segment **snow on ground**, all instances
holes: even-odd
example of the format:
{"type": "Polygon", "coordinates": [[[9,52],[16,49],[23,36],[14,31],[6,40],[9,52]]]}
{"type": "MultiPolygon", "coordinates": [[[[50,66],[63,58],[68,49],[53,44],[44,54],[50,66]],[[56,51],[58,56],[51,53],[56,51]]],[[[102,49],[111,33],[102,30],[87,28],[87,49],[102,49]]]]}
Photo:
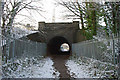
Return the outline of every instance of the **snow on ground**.
{"type": "Polygon", "coordinates": [[[4,65],[3,66],[3,71],[4,69],[3,74],[4,74],[3,77],[6,78],[58,78],[58,77],[60,73],[58,71],[57,72],[53,66],[53,61],[49,58],[41,58],[43,59],[39,58],[35,58],[36,57],[32,58],[25,58],[25,60],[20,59],[15,61],[14,63],[10,63],[10,62],[4,65]]]}
{"type": "Polygon", "coordinates": [[[110,63],[102,62],[98,60],[93,59],[84,57],[79,57],[81,58],[76,58],[68,60],[66,63],[66,65],[68,68],[70,75],[75,78],[118,78],[117,71],[117,67],[118,69],[117,65],[114,65],[110,63]]]}
{"type": "Polygon", "coordinates": [[[76,64],[73,60],[68,60],[66,64],[66,65],[68,68],[68,69],[70,72],[71,77],[78,78],[90,78],[90,76],[86,70],[85,67],[87,66],[81,65],[76,64]]]}

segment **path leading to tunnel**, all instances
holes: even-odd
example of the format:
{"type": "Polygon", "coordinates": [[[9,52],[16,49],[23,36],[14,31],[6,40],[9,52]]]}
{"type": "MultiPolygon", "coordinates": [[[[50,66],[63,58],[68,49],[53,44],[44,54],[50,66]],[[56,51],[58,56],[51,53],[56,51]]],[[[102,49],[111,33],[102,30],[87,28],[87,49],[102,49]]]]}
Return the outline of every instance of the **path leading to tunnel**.
{"type": "Polygon", "coordinates": [[[66,66],[65,65],[65,64],[69,57],[69,55],[52,55],[52,59],[54,63],[53,65],[57,71],[58,70],[60,72],[60,76],[58,77],[63,78],[70,78],[72,77],[68,74],[68,70],[66,66]]]}

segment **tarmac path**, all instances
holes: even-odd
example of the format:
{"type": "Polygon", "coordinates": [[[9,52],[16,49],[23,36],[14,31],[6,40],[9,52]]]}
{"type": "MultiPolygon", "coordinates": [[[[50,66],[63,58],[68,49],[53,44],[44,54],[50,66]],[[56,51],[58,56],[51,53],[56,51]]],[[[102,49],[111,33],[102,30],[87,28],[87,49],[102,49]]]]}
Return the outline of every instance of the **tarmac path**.
{"type": "Polygon", "coordinates": [[[70,80],[71,76],[68,74],[68,70],[66,66],[65,65],[65,64],[69,57],[69,55],[53,55],[51,56],[54,63],[53,65],[57,71],[58,70],[60,72],[60,76],[58,76],[62,79],[65,78],[69,78],[70,80]]]}

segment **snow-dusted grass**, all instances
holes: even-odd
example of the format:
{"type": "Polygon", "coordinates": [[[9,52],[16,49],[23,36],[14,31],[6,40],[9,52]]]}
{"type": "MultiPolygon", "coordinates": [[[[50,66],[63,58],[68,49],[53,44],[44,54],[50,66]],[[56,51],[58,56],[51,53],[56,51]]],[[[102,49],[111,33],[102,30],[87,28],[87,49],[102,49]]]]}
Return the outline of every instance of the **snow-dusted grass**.
{"type": "Polygon", "coordinates": [[[55,68],[51,65],[53,65],[53,61],[49,58],[44,58],[36,57],[36,58],[34,57],[32,58],[25,58],[24,60],[22,59],[17,60],[13,63],[9,62],[9,63],[3,65],[3,71],[4,69],[3,73],[3,77],[6,78],[58,78],[59,74],[59,72],[55,70],[55,68]]]}
{"type": "Polygon", "coordinates": [[[110,63],[102,62],[98,60],[93,59],[84,57],[81,57],[77,58],[71,59],[67,61],[66,66],[67,66],[71,76],[75,78],[117,78],[118,77],[117,74],[117,67],[118,69],[117,65],[114,65],[110,63]]]}

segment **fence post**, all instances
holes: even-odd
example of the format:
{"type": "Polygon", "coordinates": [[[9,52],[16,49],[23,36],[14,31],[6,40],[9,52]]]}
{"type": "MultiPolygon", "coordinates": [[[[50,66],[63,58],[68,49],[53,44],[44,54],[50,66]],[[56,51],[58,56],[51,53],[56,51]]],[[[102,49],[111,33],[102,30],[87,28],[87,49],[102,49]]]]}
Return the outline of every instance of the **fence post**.
{"type": "Polygon", "coordinates": [[[12,56],[13,58],[12,58],[14,62],[14,55],[15,50],[14,52],[15,48],[15,41],[13,41],[13,48],[12,52],[13,52],[12,56]]]}
{"type": "Polygon", "coordinates": [[[36,44],[36,53],[34,54],[37,54],[37,41],[36,44]]]}
{"type": "Polygon", "coordinates": [[[9,59],[9,53],[10,41],[9,36],[7,40],[6,38],[6,63],[9,59]]]}
{"type": "Polygon", "coordinates": [[[119,7],[118,11],[118,15],[117,13],[118,19],[118,44],[119,48],[118,57],[118,63],[119,61],[118,65],[119,69],[118,67],[118,74],[120,79],[120,22],[119,24],[120,20],[120,14],[119,16],[120,12],[120,1],[118,4],[118,9],[119,7]]]}
{"type": "Polygon", "coordinates": [[[114,38],[114,34],[112,35],[113,45],[113,57],[114,65],[116,63],[115,60],[115,45],[114,38]]]}

